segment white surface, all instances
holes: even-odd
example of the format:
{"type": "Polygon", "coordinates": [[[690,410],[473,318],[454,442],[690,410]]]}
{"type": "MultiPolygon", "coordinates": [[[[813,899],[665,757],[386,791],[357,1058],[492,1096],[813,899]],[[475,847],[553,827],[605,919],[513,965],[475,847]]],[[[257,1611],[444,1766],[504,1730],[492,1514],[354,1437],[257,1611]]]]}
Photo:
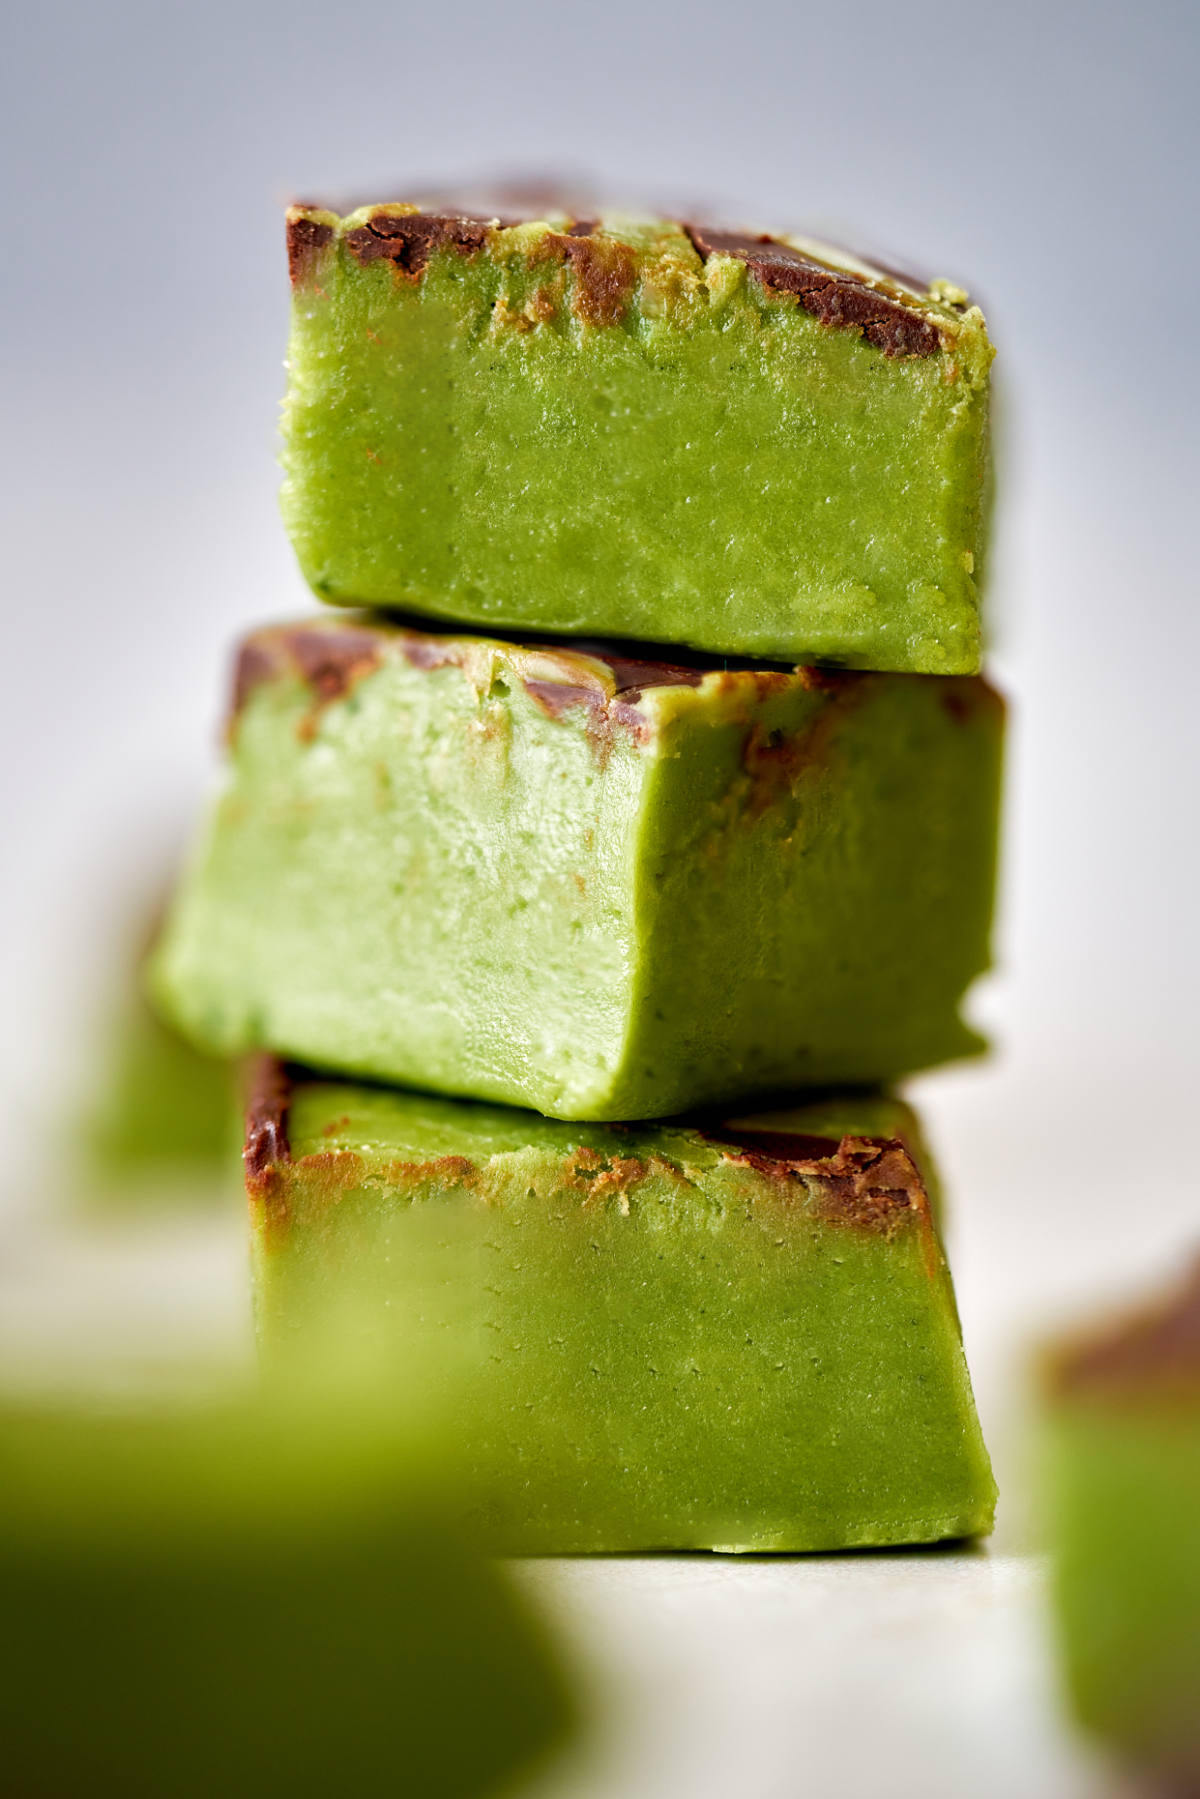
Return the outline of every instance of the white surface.
{"type": "Polygon", "coordinates": [[[1043,1632],[1041,1566],[1032,1558],[956,1552],[774,1561],[671,1557],[522,1565],[519,1575],[588,1652],[597,1717],[588,1747],[538,1784],[536,1799],[886,1799],[1101,1799],[1115,1791],[1110,1778],[1059,1722],[1043,1632]]]}

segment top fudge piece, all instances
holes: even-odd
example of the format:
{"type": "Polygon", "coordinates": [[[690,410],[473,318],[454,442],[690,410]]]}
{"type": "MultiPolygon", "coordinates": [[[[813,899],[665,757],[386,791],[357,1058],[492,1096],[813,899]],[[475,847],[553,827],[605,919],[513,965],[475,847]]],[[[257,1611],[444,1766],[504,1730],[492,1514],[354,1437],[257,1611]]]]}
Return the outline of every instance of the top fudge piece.
{"type": "Polygon", "coordinates": [[[979,666],[978,576],[984,524],[990,348],[981,314],[955,286],[903,277],[801,238],[729,233],[665,219],[464,216],[397,203],[362,207],[345,218],[319,207],[293,207],[287,225],[293,304],[285,426],[283,512],[305,576],[331,602],[396,606],[476,625],[627,636],[731,653],[888,671],[972,674],[979,666]]]}

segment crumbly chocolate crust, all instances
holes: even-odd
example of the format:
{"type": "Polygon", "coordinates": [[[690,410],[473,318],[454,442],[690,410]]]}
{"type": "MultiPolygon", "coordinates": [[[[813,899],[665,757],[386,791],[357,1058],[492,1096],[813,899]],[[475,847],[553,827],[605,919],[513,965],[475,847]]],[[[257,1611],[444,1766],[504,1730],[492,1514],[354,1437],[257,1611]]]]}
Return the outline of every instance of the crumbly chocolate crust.
{"type": "MultiPolygon", "coordinates": [[[[792,785],[798,770],[819,758],[846,705],[853,704],[878,677],[866,672],[730,661],[681,648],[639,656],[637,644],[523,634],[521,640],[505,641],[474,633],[438,632],[421,623],[392,621],[385,624],[351,621],[265,627],[243,640],[237,654],[226,737],[234,742],[243,708],[259,686],[274,679],[299,678],[311,688],[312,705],[296,726],[303,741],[314,738],[324,707],[343,698],[393,652],[424,672],[454,665],[478,674],[478,652],[494,641],[513,652],[512,671],[541,710],[557,719],[575,706],[587,708],[586,730],[600,760],[605,759],[618,726],[640,741],[648,740],[652,727],[640,704],[648,690],[666,687],[698,687],[710,673],[720,685],[753,683],[761,697],[781,684],[798,683],[836,703],[822,707],[806,730],[790,734],[753,728],[745,743],[744,762],[752,790],[748,803],[766,806],[782,785],[792,785]]],[[[989,704],[992,693],[972,677],[989,704]]]]}
{"type": "Polygon", "coordinates": [[[590,234],[590,221],[576,222],[565,235],[553,234],[546,239],[546,249],[563,257],[574,273],[573,306],[581,318],[594,325],[616,325],[624,318],[636,284],[636,262],[632,249],[616,240],[590,234]]]}
{"type": "Polygon", "coordinates": [[[1200,1256],[1185,1279],[1166,1299],[1072,1345],[1056,1358],[1052,1372],[1054,1386],[1064,1394],[1141,1397],[1162,1389],[1185,1386],[1200,1396],[1200,1256]]]}
{"type": "MultiPolygon", "coordinates": [[[[718,1148],[726,1162],[752,1169],[785,1196],[796,1191],[799,1182],[819,1218],[890,1235],[914,1216],[930,1217],[926,1188],[908,1146],[900,1138],[831,1136],[738,1126],[713,1126],[697,1133],[718,1148]]],[[[250,1057],[246,1067],[246,1126],[243,1158],[248,1192],[261,1196],[270,1188],[274,1171],[292,1161],[288,1119],[295,1075],[304,1075],[270,1053],[250,1057]]],[[[657,1158],[612,1157],[583,1146],[573,1154],[571,1176],[583,1168],[592,1199],[609,1188],[627,1186],[643,1178],[657,1158]],[[604,1181],[593,1179],[602,1170],[604,1181]]],[[[301,1168],[327,1165],[347,1177],[361,1166],[361,1157],[342,1151],[302,1158],[301,1168]]],[[[458,1180],[471,1180],[479,1170],[469,1159],[451,1156],[412,1168],[437,1169],[458,1180]]],[[[1198,1264],[1193,1325],[1200,1319],[1200,1268],[1198,1264]]]]}
{"type": "Polygon", "coordinates": [[[685,229],[698,254],[704,259],[716,253],[741,259],[767,289],[792,295],[825,326],[859,329],[866,340],[889,356],[929,356],[941,350],[941,338],[936,325],[901,299],[901,289],[893,288],[894,298],[880,291],[880,285],[847,271],[826,265],[765,234],[757,236],[711,230],[689,223],[685,229]]]}
{"type": "Polygon", "coordinates": [[[265,1184],[274,1168],[291,1160],[288,1126],[292,1087],[291,1072],[280,1059],[268,1053],[261,1053],[251,1058],[246,1068],[246,1119],[243,1158],[247,1186],[252,1192],[265,1184]]]}
{"type": "Polygon", "coordinates": [[[313,689],[318,700],[329,701],[345,696],[356,680],[377,666],[387,638],[382,631],[366,626],[336,624],[331,627],[316,625],[265,629],[246,638],[238,647],[234,671],[231,718],[233,724],[258,686],[290,672],[299,674],[313,689]]]}
{"type": "MultiPolygon", "coordinates": [[[[888,357],[927,357],[943,348],[940,328],[912,303],[924,284],[881,268],[867,276],[819,259],[767,234],[752,235],[688,223],[681,226],[702,261],[717,253],[741,259],[768,291],[789,295],[827,327],[855,330],[888,357]]],[[[346,232],[343,240],[348,251],[363,265],[386,258],[407,279],[418,280],[435,250],[449,247],[469,256],[484,245],[489,229],[529,222],[538,214],[486,218],[467,213],[422,211],[400,214],[376,209],[363,224],[346,232]]],[[[580,217],[548,236],[542,250],[570,265],[575,275],[574,307],[589,324],[618,324],[627,310],[636,281],[636,260],[630,247],[600,231],[597,218],[580,217]]],[[[288,223],[289,268],[294,286],[309,277],[316,254],[330,241],[334,229],[294,208],[288,223]]]]}
{"type": "Polygon", "coordinates": [[[464,253],[471,253],[481,247],[492,224],[501,222],[477,218],[436,215],[419,212],[400,215],[377,211],[365,224],[346,233],[344,240],[347,248],[361,264],[387,259],[404,275],[416,280],[423,271],[433,250],[449,247],[464,253]]]}
{"type": "Polygon", "coordinates": [[[929,1204],[924,1182],[907,1146],[900,1138],[829,1137],[769,1130],[757,1131],[740,1126],[728,1133],[707,1131],[703,1135],[720,1147],[728,1161],[753,1168],[779,1186],[806,1180],[816,1182],[815,1213],[824,1220],[889,1233],[914,1214],[929,1215],[929,1204]]]}
{"type": "MultiPolygon", "coordinates": [[[[364,624],[321,623],[288,627],[269,627],[245,639],[238,649],[233,682],[231,729],[253,692],[260,684],[288,673],[298,674],[312,689],[318,706],[344,697],[358,681],[378,667],[388,646],[394,644],[411,664],[426,671],[463,662],[465,649],[476,638],[364,624]]],[[[637,655],[593,643],[556,640],[540,644],[515,643],[512,648],[559,650],[566,656],[563,680],[528,678],[523,684],[545,709],[557,714],[577,703],[633,708],[645,690],[663,686],[698,686],[708,671],[726,666],[721,659],[697,657],[676,663],[637,655]],[[604,684],[586,682],[586,660],[602,663],[611,671],[615,690],[611,695],[604,684]]]]}
{"type": "Polygon", "coordinates": [[[330,225],[301,215],[288,217],[286,235],[289,276],[293,288],[309,279],[315,262],[320,253],[334,238],[334,230],[330,225]]]}
{"type": "Polygon", "coordinates": [[[333,628],[318,632],[298,630],[287,635],[288,650],[303,678],[322,703],[343,698],[362,676],[372,671],[378,664],[381,646],[380,639],[366,631],[333,628]]]}

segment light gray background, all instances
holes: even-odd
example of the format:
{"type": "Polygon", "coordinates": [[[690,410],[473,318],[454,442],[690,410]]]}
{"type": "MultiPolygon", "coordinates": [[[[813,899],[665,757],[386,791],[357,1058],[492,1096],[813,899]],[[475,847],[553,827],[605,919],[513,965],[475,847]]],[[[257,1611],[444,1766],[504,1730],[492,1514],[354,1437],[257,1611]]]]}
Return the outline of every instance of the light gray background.
{"type": "Polygon", "coordinates": [[[0,63],[5,212],[2,476],[4,572],[2,1007],[9,1216],[26,1211],[39,1182],[40,1125],[83,1072],[88,1011],[129,895],[188,816],[211,767],[231,635],[244,624],[309,606],[276,516],[275,426],[287,309],[279,210],[293,194],[398,195],[408,181],[566,169],[621,197],[676,196],[764,224],[819,228],[968,284],[989,309],[1002,385],[1001,500],[991,602],[995,668],[1014,701],[1000,971],[978,1002],[1003,1044],[995,1062],[918,1083],[954,1182],[956,1275],[986,1422],[1000,1450],[1012,1524],[1021,1514],[1021,1457],[1009,1426],[1025,1344],[1059,1310],[1172,1263],[1200,1230],[1196,1149],[1198,618],[1195,560],[1200,273],[1195,212],[1200,13],[1193,3],[948,5],[937,0],[605,6],[340,4],[40,4],[9,6],[0,63]]]}

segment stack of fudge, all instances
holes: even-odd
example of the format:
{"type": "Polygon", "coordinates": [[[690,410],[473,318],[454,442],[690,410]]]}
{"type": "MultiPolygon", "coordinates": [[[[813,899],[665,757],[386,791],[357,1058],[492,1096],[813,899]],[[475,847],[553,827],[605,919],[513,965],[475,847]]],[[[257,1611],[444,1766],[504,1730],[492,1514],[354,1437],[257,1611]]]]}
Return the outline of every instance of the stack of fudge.
{"type": "Polygon", "coordinates": [[[622,216],[513,218],[390,203],[339,214],[303,205],[287,221],[293,308],[285,423],[284,517],[308,582],[343,612],[252,632],[237,655],[226,786],[174,906],[152,977],[164,1012],[205,1050],[254,1058],[245,1147],[259,1338],[276,1368],[302,1356],[333,1313],[369,1330],[403,1314],[462,1370],[461,1417],[510,1548],[570,1552],[659,1548],[798,1551],[924,1542],[988,1531],[996,1495],[968,1381],[929,1153],[895,1081],[981,1047],[959,1006],[989,957],[1004,708],[980,674],[978,587],[987,495],[989,345],[981,313],[947,282],[924,283],[809,241],[622,216]],[[431,1221],[445,1254],[422,1292],[431,1221]]]}

